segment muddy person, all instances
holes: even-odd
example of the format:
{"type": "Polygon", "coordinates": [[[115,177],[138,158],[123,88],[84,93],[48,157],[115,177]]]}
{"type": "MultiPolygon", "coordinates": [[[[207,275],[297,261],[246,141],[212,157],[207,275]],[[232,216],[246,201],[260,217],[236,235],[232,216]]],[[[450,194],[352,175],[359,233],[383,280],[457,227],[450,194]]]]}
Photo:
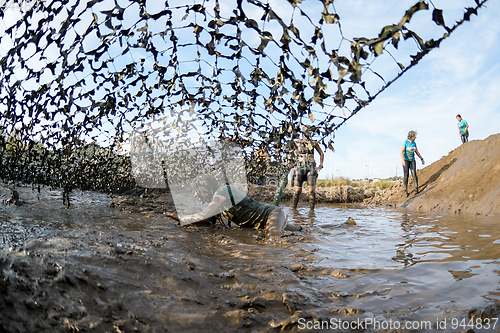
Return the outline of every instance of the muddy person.
{"type": "Polygon", "coordinates": [[[255,182],[256,185],[266,185],[266,177],[263,173],[267,172],[268,160],[268,155],[264,147],[264,144],[261,144],[260,148],[254,153],[254,159],[256,166],[257,171],[261,174],[255,182]]]}
{"type": "Polygon", "coordinates": [[[469,126],[466,120],[462,119],[461,115],[459,113],[456,117],[456,118],[458,121],[458,125],[459,133],[462,143],[463,144],[467,142],[468,142],[469,135],[469,131],[468,130],[469,126]]]}
{"type": "Polygon", "coordinates": [[[183,225],[198,223],[208,222],[220,213],[229,221],[241,227],[245,227],[265,230],[271,239],[280,236],[284,229],[294,231],[301,229],[291,224],[287,224],[287,215],[285,211],[278,207],[270,205],[258,203],[249,197],[243,192],[231,186],[220,186],[216,178],[211,175],[203,175],[196,178],[191,184],[195,197],[203,203],[211,202],[203,212],[190,215],[180,216],[174,213],[166,213],[164,214],[178,221],[183,225]]]}
{"type": "Polygon", "coordinates": [[[417,134],[415,131],[409,131],[407,138],[403,144],[401,148],[401,157],[404,170],[404,192],[406,197],[410,196],[407,189],[408,185],[408,181],[410,170],[412,174],[414,182],[415,187],[414,194],[418,194],[418,181],[416,169],[416,165],[415,154],[420,158],[423,165],[425,165],[425,162],[418,149],[415,141],[417,134]]]}
{"type": "Polygon", "coordinates": [[[311,126],[304,125],[302,132],[302,139],[296,140],[296,147],[297,163],[294,184],[293,209],[297,209],[298,202],[302,191],[303,183],[307,181],[309,196],[309,208],[314,210],[316,201],[315,189],[318,172],[323,169],[324,154],[321,148],[317,142],[311,139],[312,135],[314,134],[315,128],[311,126]],[[320,163],[317,167],[314,155],[314,150],[318,151],[320,158],[320,163]]]}

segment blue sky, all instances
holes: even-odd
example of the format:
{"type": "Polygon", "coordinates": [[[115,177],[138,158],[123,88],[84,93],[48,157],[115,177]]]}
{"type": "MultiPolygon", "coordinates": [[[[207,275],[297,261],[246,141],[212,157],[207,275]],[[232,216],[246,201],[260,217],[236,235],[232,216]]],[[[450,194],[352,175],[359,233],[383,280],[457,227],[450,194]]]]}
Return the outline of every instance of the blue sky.
{"type": "MultiPolygon", "coordinates": [[[[500,25],[498,18],[500,7],[499,1],[488,1],[486,9],[480,10],[478,14],[459,28],[436,49],[432,51],[416,66],[405,74],[370,104],[337,131],[335,143],[336,153],[328,151],[325,157],[325,168],[320,174],[320,178],[343,176],[348,178],[383,177],[402,176],[401,160],[399,152],[409,130],[415,130],[419,133],[416,140],[418,148],[428,165],[440,159],[461,144],[455,116],[459,114],[470,123],[470,140],[480,140],[500,132],[500,25]]],[[[350,21],[348,17],[340,17],[345,35],[355,35],[358,28],[361,35],[367,35],[371,25],[382,27],[390,23],[397,23],[404,13],[415,1],[377,1],[375,6],[372,1],[349,1],[348,6],[357,5],[361,8],[371,7],[369,11],[362,11],[366,16],[361,27],[350,21]]],[[[472,2],[462,1],[453,1],[457,19],[465,12],[464,7],[472,2]]],[[[445,20],[449,25],[453,20],[447,20],[445,7],[445,20]]],[[[418,169],[423,167],[418,160],[418,169]]],[[[338,11],[338,4],[343,1],[336,1],[338,11]]]]}
{"type": "MultiPolygon", "coordinates": [[[[455,116],[459,112],[470,124],[471,140],[483,139],[499,131],[500,114],[496,111],[499,104],[500,73],[499,50],[500,25],[496,16],[500,8],[498,1],[490,0],[486,9],[479,10],[479,16],[474,16],[420,62],[417,66],[406,73],[368,106],[363,109],[337,131],[334,145],[337,152],[326,151],[325,170],[320,173],[320,179],[340,176],[352,178],[400,176],[402,172],[399,151],[408,131],[414,130],[418,131],[417,144],[427,163],[431,164],[461,144],[457,129],[455,116]]],[[[399,22],[407,9],[418,1],[414,0],[391,1],[387,0],[335,0],[334,5],[340,17],[343,36],[351,41],[355,37],[374,38],[384,26],[399,22]]],[[[445,31],[430,20],[432,10],[417,12],[407,26],[415,29],[424,40],[440,37],[445,31]]],[[[446,23],[450,26],[458,19],[462,17],[466,7],[475,5],[473,0],[434,0],[434,5],[443,10],[446,23]]],[[[372,68],[390,80],[400,70],[393,60],[386,53],[372,61],[372,68]]],[[[401,40],[398,51],[389,45],[387,50],[399,60],[409,62],[409,55],[417,53],[414,42],[401,40]]],[[[339,40],[338,25],[332,24],[323,28],[332,30],[325,42],[328,48],[350,48],[350,42],[339,40]]],[[[312,17],[322,11],[322,2],[308,0],[299,5],[312,17]]],[[[283,5],[283,0],[269,0],[282,18],[294,12],[289,4],[283,5]]],[[[301,15],[295,14],[293,23],[301,28],[301,34],[308,36],[310,26],[301,15]]],[[[126,63],[139,61],[141,54],[131,52],[115,64],[119,68],[126,63]]],[[[244,39],[255,47],[259,46],[260,38],[249,28],[244,39]]],[[[221,1],[221,11],[227,18],[234,7],[234,0],[221,1]]],[[[367,73],[363,78],[369,87],[379,87],[382,82],[367,73]]],[[[281,29],[274,20],[266,23],[266,29],[280,37],[281,29]]],[[[92,8],[96,12],[113,7],[113,2],[102,2],[92,8]]],[[[155,12],[161,10],[161,2],[148,1],[148,11],[155,12]]],[[[86,29],[92,17],[89,11],[76,29],[86,29]]],[[[187,58],[182,69],[196,70],[197,63],[187,58]]],[[[235,65],[230,60],[220,65],[229,68],[228,75],[234,76],[230,68],[235,65]]],[[[266,50],[269,54],[281,50],[270,43],[266,50]]],[[[5,19],[7,27],[14,21],[15,15],[8,15],[5,19]]],[[[261,18],[262,12],[251,13],[249,6],[247,15],[261,18]]],[[[241,62],[242,70],[249,72],[254,69],[241,62]]],[[[54,50],[48,49],[46,53],[54,59],[57,55],[54,50]]],[[[99,44],[97,40],[88,39],[87,43],[99,44]]],[[[335,92],[335,86],[329,86],[330,93],[335,92]]],[[[4,38],[2,42],[8,44],[10,39],[4,38]]],[[[51,22],[57,27],[61,22],[51,22]]],[[[88,67],[79,77],[88,72],[88,67]]],[[[190,32],[186,38],[193,38],[190,32]]],[[[122,50],[113,50],[119,54],[122,50]]],[[[71,42],[71,35],[66,39],[71,42]]]]}

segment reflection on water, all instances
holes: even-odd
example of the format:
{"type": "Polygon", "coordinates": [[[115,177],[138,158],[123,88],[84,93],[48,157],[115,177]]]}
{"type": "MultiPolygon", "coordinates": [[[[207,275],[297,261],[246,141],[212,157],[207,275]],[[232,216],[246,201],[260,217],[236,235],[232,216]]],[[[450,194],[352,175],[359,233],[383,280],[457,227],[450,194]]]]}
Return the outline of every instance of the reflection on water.
{"type": "Polygon", "coordinates": [[[465,311],[474,307],[482,307],[500,299],[500,259],[500,230],[496,218],[449,215],[445,216],[377,207],[328,205],[320,207],[312,214],[303,209],[295,214],[289,211],[292,221],[307,227],[311,235],[306,242],[297,245],[306,260],[311,261],[312,251],[315,265],[340,269],[347,274],[351,274],[351,279],[335,280],[318,280],[317,288],[341,288],[343,295],[366,295],[375,290],[389,290],[385,297],[360,297],[352,301],[351,306],[362,308],[372,307],[382,311],[394,310],[394,303],[399,304],[401,315],[413,313],[419,319],[431,319],[442,312],[465,311]],[[357,225],[353,227],[343,223],[350,217],[354,218],[357,225]]]}
{"type": "Polygon", "coordinates": [[[90,236],[79,255],[84,255],[85,251],[98,250],[106,246],[105,233],[114,233],[114,252],[146,255],[158,261],[168,257],[169,261],[180,261],[169,247],[168,239],[180,239],[180,243],[189,243],[193,252],[206,260],[210,258],[224,262],[223,268],[230,272],[236,268],[246,271],[245,279],[231,275],[231,280],[221,280],[220,290],[235,293],[243,293],[260,288],[257,282],[277,267],[287,267],[300,277],[300,283],[274,275],[275,281],[264,280],[268,283],[290,284],[290,288],[316,290],[329,295],[324,304],[338,304],[383,318],[402,317],[418,320],[433,320],[460,316],[474,308],[482,308],[500,300],[500,230],[496,218],[449,215],[444,216],[396,209],[355,205],[319,205],[313,213],[303,207],[295,212],[284,206],[292,222],[303,227],[301,231],[283,238],[285,243],[268,243],[256,233],[246,230],[217,230],[213,228],[181,228],[173,225],[165,239],[151,240],[147,232],[164,228],[160,217],[121,213],[109,208],[110,198],[105,195],[83,192],[74,192],[70,209],[62,207],[60,191],[45,191],[40,195],[30,189],[23,189],[21,195],[28,203],[21,207],[0,206],[0,247],[4,248],[21,245],[28,240],[40,237],[57,240],[90,236]],[[345,223],[350,216],[356,221],[355,225],[345,223]]]}
{"type": "Polygon", "coordinates": [[[315,236],[315,244],[319,250],[316,254],[321,260],[323,265],[331,265],[344,268],[385,269],[408,267],[426,262],[451,262],[477,260],[499,260],[500,248],[500,229],[495,219],[455,215],[443,216],[412,212],[399,211],[387,208],[354,206],[324,206],[318,208],[312,215],[307,212],[289,213],[293,222],[308,227],[315,236]],[[354,218],[357,226],[350,226],[343,223],[350,217],[354,218]]]}

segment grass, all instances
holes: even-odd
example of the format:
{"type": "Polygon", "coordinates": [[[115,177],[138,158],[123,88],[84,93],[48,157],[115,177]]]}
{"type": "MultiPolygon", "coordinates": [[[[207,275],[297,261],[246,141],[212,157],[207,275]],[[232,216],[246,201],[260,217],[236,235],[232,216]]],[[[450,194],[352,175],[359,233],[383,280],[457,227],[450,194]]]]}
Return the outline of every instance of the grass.
{"type": "Polygon", "coordinates": [[[327,180],[318,179],[316,183],[316,187],[323,187],[342,186],[363,187],[384,189],[392,186],[396,183],[392,180],[381,180],[376,182],[368,183],[361,181],[355,181],[341,177],[336,177],[338,178],[326,179],[327,180]]]}

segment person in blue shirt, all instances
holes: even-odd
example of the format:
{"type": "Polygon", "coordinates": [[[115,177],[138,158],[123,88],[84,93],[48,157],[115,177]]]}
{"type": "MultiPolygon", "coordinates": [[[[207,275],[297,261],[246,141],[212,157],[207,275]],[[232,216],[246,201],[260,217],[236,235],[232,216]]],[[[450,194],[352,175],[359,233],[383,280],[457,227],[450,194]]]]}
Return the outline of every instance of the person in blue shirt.
{"type": "Polygon", "coordinates": [[[469,134],[468,130],[469,126],[466,120],[462,119],[461,115],[459,113],[456,117],[458,121],[459,134],[461,138],[462,144],[468,142],[469,134]]]}
{"type": "Polygon", "coordinates": [[[403,144],[401,148],[401,157],[404,170],[404,188],[405,196],[408,197],[409,196],[407,188],[408,184],[409,173],[411,169],[413,177],[415,188],[414,193],[418,195],[418,181],[416,169],[416,165],[415,154],[421,159],[422,164],[426,165],[424,160],[417,148],[415,141],[417,133],[414,131],[409,131],[407,138],[403,144]]]}

